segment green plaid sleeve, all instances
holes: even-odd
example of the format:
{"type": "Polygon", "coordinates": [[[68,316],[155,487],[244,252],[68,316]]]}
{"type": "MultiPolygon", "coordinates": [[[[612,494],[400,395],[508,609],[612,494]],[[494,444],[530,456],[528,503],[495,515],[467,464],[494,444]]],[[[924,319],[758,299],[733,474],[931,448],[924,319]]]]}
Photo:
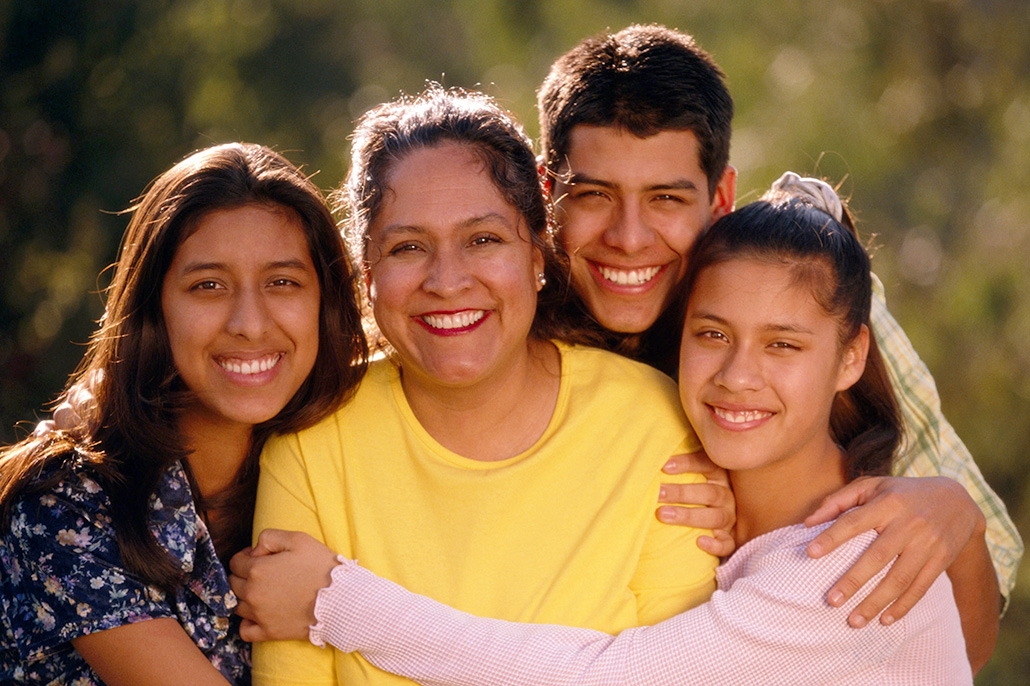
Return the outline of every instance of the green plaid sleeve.
{"type": "Polygon", "coordinates": [[[921,361],[907,336],[887,309],[883,286],[874,273],[871,320],[875,336],[895,388],[902,412],[905,432],[904,443],[894,465],[895,474],[903,476],[946,476],[962,483],[983,512],[987,521],[986,541],[999,579],[999,585],[1007,606],[1010,593],[1015,583],[1016,571],[1024,550],[1023,543],[1002,501],[986,482],[968,450],[942,413],[935,383],[926,365],[921,361]]]}

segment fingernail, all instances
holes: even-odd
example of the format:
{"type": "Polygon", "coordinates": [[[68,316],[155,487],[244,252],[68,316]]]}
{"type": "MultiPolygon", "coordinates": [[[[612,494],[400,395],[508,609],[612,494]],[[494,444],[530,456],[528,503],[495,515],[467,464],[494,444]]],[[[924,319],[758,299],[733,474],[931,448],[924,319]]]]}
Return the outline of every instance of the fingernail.
{"type": "Polygon", "coordinates": [[[822,554],[823,550],[823,546],[818,542],[813,541],[808,544],[807,549],[807,553],[811,556],[818,556],[822,554]]]}
{"type": "Polygon", "coordinates": [[[849,621],[850,625],[855,628],[863,628],[867,623],[867,619],[863,616],[858,614],[850,616],[849,621]]]}
{"type": "Polygon", "coordinates": [[[881,623],[884,625],[889,625],[893,623],[895,619],[892,615],[888,614],[881,615],[881,623]]]}
{"type": "Polygon", "coordinates": [[[666,497],[667,491],[665,487],[666,486],[660,486],[659,494],[659,498],[662,499],[666,497]]]}
{"type": "Polygon", "coordinates": [[[668,507],[660,507],[657,511],[658,519],[664,522],[670,522],[674,520],[672,508],[668,507]]]}
{"type": "Polygon", "coordinates": [[[674,461],[672,460],[668,460],[665,464],[662,469],[665,470],[672,468],[674,465],[674,461]]]}
{"type": "Polygon", "coordinates": [[[843,602],[844,598],[844,594],[840,590],[835,590],[830,593],[828,597],[828,601],[830,605],[836,607],[840,606],[843,602]]]}

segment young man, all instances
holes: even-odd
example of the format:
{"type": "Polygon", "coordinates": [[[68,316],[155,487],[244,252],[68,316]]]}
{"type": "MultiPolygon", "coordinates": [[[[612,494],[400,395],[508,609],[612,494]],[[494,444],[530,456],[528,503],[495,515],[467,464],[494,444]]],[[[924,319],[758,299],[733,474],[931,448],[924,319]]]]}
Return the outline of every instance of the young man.
{"type": "MultiPolygon", "coordinates": [[[[733,208],[737,172],[728,164],[733,104],[720,69],[690,36],[658,26],[632,26],[618,33],[584,40],[555,62],[538,95],[543,163],[558,210],[559,236],[570,257],[573,285],[580,301],[571,305],[570,316],[586,317],[600,325],[606,346],[673,372],[681,325],[675,303],[692,244],[702,230],[733,208]]],[[[962,442],[942,415],[933,379],[888,311],[879,281],[873,307],[873,327],[902,404],[908,448],[898,461],[898,473],[907,476],[948,476],[957,481],[904,479],[859,481],[826,502],[818,514],[825,520],[854,505],[869,503],[842,518],[810,546],[812,556],[824,554],[860,531],[875,528],[882,532],[876,544],[828,594],[829,602],[840,605],[889,560],[899,556],[889,576],[853,613],[851,623],[860,627],[896,598],[880,620],[888,623],[903,616],[942,570],[949,570],[968,634],[985,640],[970,640],[970,656],[975,670],[989,657],[997,630],[997,587],[1008,598],[1023,546],[1001,500],[990,490],[962,442]],[[997,572],[996,579],[986,558],[987,547],[997,572]]],[[[712,528],[703,508],[660,508],[664,520],[712,528]]],[[[689,493],[669,485],[664,501],[708,504],[713,490],[689,493]]],[[[678,460],[670,470],[697,469],[697,456],[678,460]]]]}

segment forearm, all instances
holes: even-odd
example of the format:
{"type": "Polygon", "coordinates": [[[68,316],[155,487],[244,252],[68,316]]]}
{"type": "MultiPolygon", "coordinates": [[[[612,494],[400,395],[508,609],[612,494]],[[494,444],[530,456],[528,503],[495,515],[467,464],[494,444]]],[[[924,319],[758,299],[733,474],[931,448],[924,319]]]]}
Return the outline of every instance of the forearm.
{"type": "Polygon", "coordinates": [[[998,633],[1001,596],[994,567],[984,539],[984,521],[980,519],[976,532],[947,571],[961,618],[963,634],[966,640],[967,653],[974,674],[981,669],[993,653],[998,633]]]}
{"type": "Polygon", "coordinates": [[[644,671],[620,670],[617,665],[626,658],[622,647],[630,644],[628,632],[618,647],[614,637],[590,629],[513,623],[469,615],[410,592],[359,567],[355,562],[341,559],[341,564],[333,570],[331,586],[320,591],[316,607],[317,624],[312,628],[311,639],[317,645],[330,644],[345,652],[359,651],[373,665],[430,686],[507,686],[513,683],[531,683],[550,686],[574,686],[654,683],[644,671]]]}

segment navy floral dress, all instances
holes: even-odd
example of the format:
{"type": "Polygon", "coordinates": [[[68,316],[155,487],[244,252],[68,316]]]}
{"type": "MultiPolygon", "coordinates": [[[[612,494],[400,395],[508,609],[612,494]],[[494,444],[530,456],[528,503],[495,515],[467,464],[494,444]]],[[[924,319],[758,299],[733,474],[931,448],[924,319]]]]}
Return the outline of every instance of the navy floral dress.
{"type": "Polygon", "coordinates": [[[102,683],[72,646],[70,639],[127,624],[161,617],[174,617],[218,670],[233,684],[250,684],[250,646],[240,639],[238,619],[231,612],[237,603],[204,523],[197,515],[186,476],[179,462],[169,467],[151,501],[150,528],[162,546],[170,552],[188,575],[185,585],[169,594],[140,580],[124,569],[111,520],[108,498],[85,467],[47,493],[24,496],[14,505],[10,531],[0,538],[0,684],[27,683],[89,685],[102,683]]]}

